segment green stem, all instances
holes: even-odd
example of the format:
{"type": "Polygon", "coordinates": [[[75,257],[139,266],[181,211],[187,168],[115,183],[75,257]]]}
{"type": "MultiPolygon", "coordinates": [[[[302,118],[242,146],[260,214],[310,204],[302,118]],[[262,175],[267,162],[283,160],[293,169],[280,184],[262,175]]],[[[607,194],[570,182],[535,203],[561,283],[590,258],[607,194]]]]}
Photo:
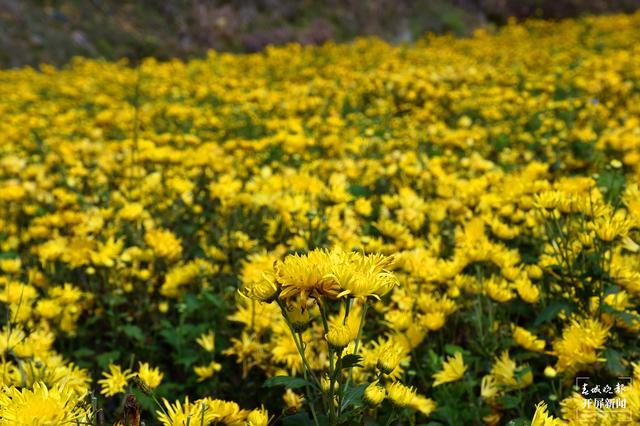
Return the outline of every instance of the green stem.
{"type": "MultiPolygon", "coordinates": [[[[421,380],[426,389],[427,387],[428,389],[429,385],[428,382],[420,365],[420,363],[416,353],[415,348],[414,349],[412,345],[411,350],[412,358],[416,367],[416,369],[418,376],[421,380]]],[[[408,341],[409,341],[409,337],[405,332],[404,334],[408,341]]]]}
{"type": "Polygon", "coordinates": [[[299,343],[297,339],[295,330],[293,326],[287,316],[285,307],[279,299],[275,299],[280,308],[284,319],[288,326],[297,349],[302,359],[303,367],[306,367],[312,377],[316,382],[319,386],[320,382],[315,374],[311,368],[306,358],[303,346],[299,343]]]}
{"type": "Polygon", "coordinates": [[[335,385],[338,378],[340,367],[341,360],[342,350],[337,350],[337,358],[335,366],[331,368],[330,375],[329,400],[329,424],[333,425],[337,424],[336,417],[336,412],[334,402],[335,385]]]}
{"type": "MultiPolygon", "coordinates": [[[[328,402],[327,409],[330,415],[330,422],[334,416],[333,393],[332,379],[335,366],[334,361],[334,350],[332,346],[328,344],[329,362],[329,371],[330,387],[328,395],[328,402]]],[[[328,333],[328,323],[327,314],[322,304],[318,299],[318,306],[320,311],[323,324],[325,335],[328,333]]]]}
{"type": "Polygon", "coordinates": [[[389,426],[395,418],[396,411],[396,407],[394,406],[392,410],[389,414],[385,423],[385,426],[389,426]]]}
{"type": "Polygon", "coordinates": [[[302,368],[305,381],[305,387],[307,395],[307,399],[315,425],[319,426],[319,424],[313,403],[312,393],[308,383],[308,373],[319,386],[320,382],[309,365],[305,355],[304,346],[301,332],[299,332],[297,336],[293,326],[287,316],[285,307],[279,299],[275,299],[281,309],[282,314],[291,332],[294,342],[302,360],[302,368]]]}
{"type": "MultiPolygon", "coordinates": [[[[353,355],[357,355],[358,350],[360,341],[362,337],[363,328],[366,315],[368,307],[368,305],[365,300],[364,304],[363,304],[359,327],[354,347],[353,355]]],[[[352,380],[353,372],[353,366],[349,368],[349,373],[343,389],[347,390],[349,385],[352,380]]]]}
{"type": "Polygon", "coordinates": [[[319,299],[318,302],[318,306],[320,311],[323,324],[323,326],[325,334],[328,333],[328,323],[327,314],[322,304],[319,299]]]}
{"type": "MultiPolygon", "coordinates": [[[[305,380],[305,388],[308,400],[308,404],[310,408],[315,426],[319,426],[319,424],[315,410],[313,401],[312,397],[313,395],[310,388],[308,384],[308,379],[307,370],[305,366],[304,361],[302,366],[303,372],[303,376],[305,380]]],[[[298,336],[300,344],[303,345],[302,333],[298,331],[298,336]]],[[[304,353],[304,346],[302,346],[303,351],[304,353]]]]}
{"type": "MultiPolygon", "coordinates": [[[[365,302],[363,306],[361,317],[358,331],[356,340],[354,346],[354,350],[353,354],[357,354],[357,353],[362,335],[363,328],[366,315],[368,307],[368,305],[365,300],[365,302]]],[[[351,374],[351,369],[350,371],[350,376],[351,374]]]]}
{"type": "Polygon", "coordinates": [[[345,304],[345,314],[343,320],[343,325],[346,325],[347,320],[349,315],[351,306],[353,302],[353,300],[351,297],[345,304]]]}

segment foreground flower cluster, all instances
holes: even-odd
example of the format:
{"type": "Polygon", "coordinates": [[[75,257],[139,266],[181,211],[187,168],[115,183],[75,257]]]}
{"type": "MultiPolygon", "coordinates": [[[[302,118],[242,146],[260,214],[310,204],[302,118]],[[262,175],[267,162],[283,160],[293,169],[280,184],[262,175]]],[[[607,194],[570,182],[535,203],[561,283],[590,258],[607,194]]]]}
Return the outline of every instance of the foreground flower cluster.
{"type": "Polygon", "coordinates": [[[319,47],[285,46],[250,55],[215,54],[191,62],[145,60],[140,66],[79,59],[61,70],[48,67],[0,71],[0,298],[2,313],[0,423],[34,425],[157,422],[168,425],[360,424],[364,423],[504,424],[568,425],[640,423],[639,312],[640,278],[640,14],[555,22],[512,23],[494,33],[482,30],[469,39],[429,36],[414,45],[391,46],[373,39],[319,47]],[[636,378],[614,396],[626,402],[622,410],[595,406],[581,388],[573,386],[578,375],[603,386],[623,376],[636,378]]]}

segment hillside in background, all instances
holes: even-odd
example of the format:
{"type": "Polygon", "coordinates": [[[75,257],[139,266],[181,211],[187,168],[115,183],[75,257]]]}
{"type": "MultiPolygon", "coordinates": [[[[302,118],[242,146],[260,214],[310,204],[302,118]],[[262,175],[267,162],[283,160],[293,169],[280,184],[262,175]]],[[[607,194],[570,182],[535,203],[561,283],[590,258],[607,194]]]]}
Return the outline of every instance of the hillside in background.
{"type": "Polygon", "coordinates": [[[122,1],[108,0],[0,0],[0,68],[49,63],[60,65],[77,55],[113,59],[125,57],[134,61],[148,55],[160,58],[199,56],[210,49],[238,52],[257,51],[270,44],[282,44],[290,42],[319,43],[329,40],[345,41],[360,35],[375,35],[392,42],[411,41],[428,31],[439,33],[448,32],[465,35],[479,26],[504,24],[509,18],[541,17],[553,19],[586,14],[636,10],[640,5],[640,0],[526,0],[518,1],[496,0],[382,0],[357,1],[353,0],[304,0],[294,1],[274,0],[234,1],[214,0],[122,1]]]}

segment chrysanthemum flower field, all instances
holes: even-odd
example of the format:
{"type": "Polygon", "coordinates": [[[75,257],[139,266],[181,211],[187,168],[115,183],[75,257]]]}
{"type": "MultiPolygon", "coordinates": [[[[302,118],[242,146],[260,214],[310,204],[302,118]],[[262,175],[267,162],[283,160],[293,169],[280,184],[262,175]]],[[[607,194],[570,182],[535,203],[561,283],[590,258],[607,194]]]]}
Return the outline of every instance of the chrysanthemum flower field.
{"type": "Polygon", "coordinates": [[[390,45],[372,38],[314,47],[290,45],[252,54],[215,53],[188,62],[144,60],[139,66],[79,58],[59,70],[49,66],[0,71],[0,300],[2,309],[0,423],[30,425],[339,425],[601,425],[640,424],[639,312],[640,272],[640,13],[552,22],[513,22],[498,30],[478,30],[472,38],[429,36],[412,45],[390,45]]]}

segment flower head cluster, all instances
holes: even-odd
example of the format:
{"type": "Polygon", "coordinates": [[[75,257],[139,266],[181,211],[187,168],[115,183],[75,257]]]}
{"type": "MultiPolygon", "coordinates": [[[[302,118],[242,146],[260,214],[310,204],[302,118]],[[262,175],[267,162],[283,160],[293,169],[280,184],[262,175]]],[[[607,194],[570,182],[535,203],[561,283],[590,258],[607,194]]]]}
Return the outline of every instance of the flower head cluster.
{"type": "Polygon", "coordinates": [[[246,283],[242,290],[243,294],[260,301],[270,301],[275,297],[288,302],[294,299],[298,300],[301,306],[307,306],[310,298],[314,300],[323,297],[334,299],[347,296],[357,298],[373,297],[378,299],[388,293],[398,282],[390,270],[394,258],[380,255],[367,255],[335,249],[330,251],[316,249],[304,255],[289,255],[282,261],[275,261],[273,272],[267,269],[258,280],[246,283]]]}

